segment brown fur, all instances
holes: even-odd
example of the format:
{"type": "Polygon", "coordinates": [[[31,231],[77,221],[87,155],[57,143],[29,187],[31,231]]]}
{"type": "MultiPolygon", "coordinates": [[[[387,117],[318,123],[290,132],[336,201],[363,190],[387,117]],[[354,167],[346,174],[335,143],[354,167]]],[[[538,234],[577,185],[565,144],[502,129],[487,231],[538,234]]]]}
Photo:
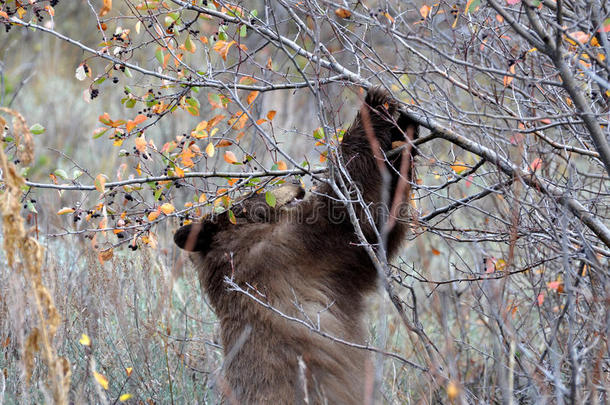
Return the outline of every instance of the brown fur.
{"type": "MultiPolygon", "coordinates": [[[[226,357],[224,368],[225,395],[241,404],[303,403],[306,396],[310,404],[357,404],[363,402],[366,387],[371,387],[372,369],[367,352],[335,342],[277,314],[242,293],[228,290],[224,277],[232,277],[235,283],[286,315],[319,323],[321,329],[328,334],[353,343],[364,344],[366,339],[364,298],[376,286],[376,271],[365,250],[360,246],[344,206],[334,198],[330,187],[324,183],[315,195],[300,201],[304,194],[301,188],[292,186],[279,192],[281,199],[275,209],[269,209],[262,196],[244,200],[234,207],[237,225],[231,224],[226,214],[181,228],[173,236],[177,245],[189,251],[198,271],[202,288],[207,293],[219,319],[226,357]],[[344,214],[341,220],[331,220],[329,212],[344,214]],[[299,358],[305,365],[299,372],[299,358]]],[[[381,90],[368,92],[364,105],[341,143],[340,153],[351,178],[369,204],[382,201],[382,178],[366,132],[372,130],[383,151],[390,150],[392,141],[404,140],[404,130],[416,137],[417,127],[402,113],[398,116],[398,127],[394,116],[397,110],[395,102],[381,90]]],[[[404,225],[399,221],[389,235],[388,256],[394,255],[404,234],[404,225]]],[[[399,156],[388,168],[391,174],[390,191],[386,196],[391,200],[398,180],[399,156]]],[[[357,210],[363,230],[370,243],[377,243],[372,227],[367,225],[361,209],[357,210]]],[[[381,216],[375,215],[378,229],[383,225],[381,216]]]]}

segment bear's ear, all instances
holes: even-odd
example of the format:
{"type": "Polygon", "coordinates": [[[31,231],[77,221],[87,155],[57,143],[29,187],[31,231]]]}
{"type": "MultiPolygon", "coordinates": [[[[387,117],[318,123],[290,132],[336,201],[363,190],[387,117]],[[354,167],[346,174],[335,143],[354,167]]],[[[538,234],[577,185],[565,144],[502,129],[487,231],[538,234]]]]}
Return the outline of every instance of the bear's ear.
{"type": "Polygon", "coordinates": [[[193,251],[204,252],[209,250],[211,244],[215,233],[218,231],[218,226],[211,222],[195,223],[183,226],[177,230],[174,236],[174,241],[178,247],[185,250],[195,252],[193,251]]]}

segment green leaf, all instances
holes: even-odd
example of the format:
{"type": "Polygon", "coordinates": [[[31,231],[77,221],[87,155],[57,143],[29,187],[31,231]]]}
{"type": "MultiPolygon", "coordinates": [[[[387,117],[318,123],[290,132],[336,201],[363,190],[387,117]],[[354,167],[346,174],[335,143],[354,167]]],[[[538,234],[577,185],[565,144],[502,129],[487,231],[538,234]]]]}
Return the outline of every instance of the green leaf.
{"type": "Polygon", "coordinates": [[[125,66],[124,68],[124,72],[122,73],[124,73],[126,77],[131,78],[132,78],[132,74],[128,67],[125,66]]]}
{"type": "Polygon", "coordinates": [[[240,37],[246,37],[247,35],[247,29],[246,25],[242,25],[240,28],[240,37]]]}
{"type": "Polygon", "coordinates": [[[33,213],[38,213],[34,205],[31,201],[29,201],[25,204],[27,205],[27,210],[33,213]]]}
{"type": "Polygon", "coordinates": [[[60,169],[56,169],[53,173],[58,177],[59,177],[65,180],[69,178],[67,174],[64,170],[60,169]]]}
{"type": "Polygon", "coordinates": [[[34,124],[30,129],[30,131],[31,133],[36,135],[41,134],[45,132],[45,128],[41,125],[37,123],[38,124],[34,124]]]}
{"type": "Polygon", "coordinates": [[[187,35],[184,45],[186,49],[190,52],[194,52],[194,45],[191,40],[190,35],[187,35]]]}
{"type": "Polygon", "coordinates": [[[265,199],[268,205],[273,208],[276,206],[276,198],[274,194],[270,191],[267,191],[265,194],[265,199]]]}
{"type": "Polygon", "coordinates": [[[98,132],[94,132],[93,140],[99,138],[105,134],[108,130],[108,128],[104,128],[98,132]]]}
{"type": "Polygon", "coordinates": [[[194,98],[187,98],[185,102],[191,106],[195,107],[198,109],[200,108],[200,104],[198,100],[194,98]]]}
{"type": "Polygon", "coordinates": [[[164,59],[164,55],[162,50],[160,49],[159,49],[155,52],[155,56],[160,65],[163,65],[164,59]]]}
{"type": "Polygon", "coordinates": [[[235,215],[232,210],[229,210],[227,211],[229,219],[232,224],[236,224],[236,220],[235,215]]]}
{"type": "Polygon", "coordinates": [[[137,101],[133,98],[128,98],[130,99],[126,101],[125,106],[127,108],[133,108],[135,106],[136,102],[137,101]]]}
{"type": "Polygon", "coordinates": [[[314,132],[313,134],[314,138],[319,140],[320,139],[324,139],[324,131],[322,127],[318,127],[314,132]]]}
{"type": "Polygon", "coordinates": [[[481,2],[480,0],[469,0],[466,5],[466,10],[464,10],[468,13],[474,12],[476,9],[476,8],[480,6],[481,2]]]}

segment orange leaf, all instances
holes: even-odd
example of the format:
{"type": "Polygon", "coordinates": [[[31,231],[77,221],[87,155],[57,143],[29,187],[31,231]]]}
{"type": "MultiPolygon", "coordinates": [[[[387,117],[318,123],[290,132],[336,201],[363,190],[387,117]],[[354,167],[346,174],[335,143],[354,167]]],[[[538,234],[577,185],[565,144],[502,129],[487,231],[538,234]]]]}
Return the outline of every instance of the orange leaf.
{"type": "Polygon", "coordinates": [[[337,17],[346,19],[352,16],[352,12],[344,8],[338,8],[335,10],[335,14],[337,17]]]}
{"type": "Polygon", "coordinates": [[[108,113],[106,111],[105,113],[99,116],[98,120],[102,123],[106,125],[110,125],[112,122],[108,113]]]}
{"type": "Polygon", "coordinates": [[[224,160],[228,163],[233,164],[237,162],[236,156],[235,156],[233,152],[230,151],[226,151],[224,155],[224,160]]]}
{"type": "Polygon", "coordinates": [[[113,251],[112,249],[108,249],[98,253],[98,259],[102,264],[106,261],[109,261],[113,256],[113,251]]]}
{"type": "Polygon", "coordinates": [[[127,132],[131,132],[136,126],[136,123],[133,121],[129,120],[126,124],[126,130],[127,132]]]}
{"type": "Polygon", "coordinates": [[[159,207],[157,210],[152,212],[148,214],[147,219],[151,222],[158,218],[161,212],[161,210],[159,207]]]}
{"type": "Polygon", "coordinates": [[[165,203],[161,205],[160,209],[164,214],[168,215],[175,211],[175,209],[173,205],[169,203],[165,203]]]}
{"type": "Polygon", "coordinates": [[[538,294],[537,298],[537,302],[538,306],[542,306],[542,305],[544,301],[544,293],[539,293],[541,294],[538,294]]]}
{"type": "Polygon", "coordinates": [[[267,122],[267,120],[263,118],[262,118],[256,121],[257,126],[258,125],[261,125],[262,123],[267,122]]]}
{"type": "Polygon", "coordinates": [[[253,91],[249,93],[247,97],[247,104],[250,104],[255,100],[259,93],[259,91],[253,91]]]}
{"type": "Polygon", "coordinates": [[[239,81],[240,84],[249,85],[254,84],[256,81],[257,80],[249,76],[243,76],[245,77],[241,77],[239,81]]]}
{"type": "Polygon", "coordinates": [[[130,377],[133,371],[133,368],[131,367],[127,367],[126,370],[127,377],[130,377]]]}
{"type": "Polygon", "coordinates": [[[68,207],[65,207],[61,209],[57,212],[57,215],[62,215],[72,213],[76,211],[72,208],[68,207]]]}
{"type": "Polygon", "coordinates": [[[207,129],[209,130],[219,123],[223,118],[224,120],[225,116],[221,114],[219,115],[217,115],[210,120],[207,125],[207,129]]]}
{"type": "Polygon", "coordinates": [[[231,146],[233,143],[231,141],[227,140],[222,140],[216,144],[217,149],[218,148],[231,146]]]}
{"type": "Polygon", "coordinates": [[[283,161],[281,160],[277,162],[278,170],[287,170],[287,164],[283,161]]]}
{"type": "Polygon", "coordinates": [[[141,123],[147,120],[147,116],[143,115],[144,114],[140,114],[136,116],[133,121],[136,125],[141,123]]]}
{"type": "Polygon", "coordinates": [[[144,135],[140,136],[135,138],[135,144],[136,150],[140,152],[140,153],[144,153],[146,150],[147,143],[144,135]]]}
{"type": "Polygon", "coordinates": [[[434,256],[435,255],[440,255],[441,252],[438,250],[434,248],[431,248],[431,250],[434,256]]]}
{"type": "Polygon", "coordinates": [[[270,121],[272,121],[276,114],[276,111],[274,110],[272,110],[267,113],[267,119],[270,121]]]}
{"type": "Polygon", "coordinates": [[[429,14],[430,10],[431,12],[431,7],[427,5],[423,5],[419,10],[420,13],[423,19],[426,19],[429,14]]]}
{"type": "Polygon", "coordinates": [[[103,6],[99,13],[99,16],[102,17],[109,13],[111,11],[112,7],[112,0],[103,0],[103,6]]]}
{"type": "Polygon", "coordinates": [[[456,161],[451,167],[453,171],[457,173],[458,174],[460,174],[469,168],[469,167],[464,164],[464,163],[460,161],[456,161]]]}
{"type": "MultiPolygon", "coordinates": [[[[504,87],[508,87],[513,80],[515,78],[512,76],[506,75],[508,76],[504,76],[503,81],[503,83],[504,87]]],[[[509,69],[509,72],[513,74],[515,74],[515,66],[516,65],[512,64],[509,69]]]]}
{"type": "Polygon", "coordinates": [[[232,45],[236,43],[234,40],[229,42],[223,40],[217,41],[213,48],[226,62],[227,55],[229,50],[232,45]]]}
{"type": "Polygon", "coordinates": [[[538,170],[542,167],[542,161],[540,158],[536,158],[530,165],[530,170],[532,173],[537,171],[538,170]]]}
{"type": "MultiPolygon", "coordinates": [[[[569,33],[571,37],[573,37],[577,41],[582,44],[584,44],[589,41],[590,35],[585,33],[581,31],[577,31],[575,32],[569,33]]],[[[568,41],[572,43],[574,42],[572,41],[568,41]]]]}
{"type": "Polygon", "coordinates": [[[98,174],[95,179],[94,183],[95,187],[98,192],[103,193],[105,189],[105,185],[107,180],[106,176],[102,174],[98,174]]]}

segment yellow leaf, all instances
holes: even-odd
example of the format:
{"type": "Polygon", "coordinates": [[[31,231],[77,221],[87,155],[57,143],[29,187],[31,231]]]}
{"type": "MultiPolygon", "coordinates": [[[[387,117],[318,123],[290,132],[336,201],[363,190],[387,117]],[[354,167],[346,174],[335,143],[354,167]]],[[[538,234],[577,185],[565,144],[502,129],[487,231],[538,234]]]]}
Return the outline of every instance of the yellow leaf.
{"type": "Polygon", "coordinates": [[[259,91],[253,91],[249,93],[247,97],[247,104],[250,104],[255,100],[259,93],[259,91]]]}
{"type": "Polygon", "coordinates": [[[67,207],[65,207],[61,209],[57,212],[57,215],[62,215],[72,213],[75,211],[73,208],[67,207]]]}
{"type": "Polygon", "coordinates": [[[119,400],[122,402],[124,402],[132,398],[132,394],[127,393],[120,395],[119,400]]]}
{"type": "Polygon", "coordinates": [[[208,123],[208,122],[204,120],[200,122],[196,125],[195,131],[205,131],[207,127],[208,123]]]}
{"type": "Polygon", "coordinates": [[[198,201],[200,203],[206,202],[207,198],[206,194],[202,193],[199,198],[198,201]]]}
{"type": "Polygon", "coordinates": [[[228,163],[233,164],[237,162],[236,156],[235,156],[233,152],[229,151],[226,151],[224,154],[224,160],[228,163]]]}
{"type": "Polygon", "coordinates": [[[161,211],[165,214],[168,215],[175,211],[175,209],[173,205],[169,203],[165,203],[160,206],[161,211]]]}
{"type": "Polygon", "coordinates": [[[95,380],[106,390],[108,390],[109,386],[109,383],[107,378],[103,375],[95,371],[93,372],[95,380]]]}
{"type": "Polygon", "coordinates": [[[179,177],[184,177],[185,173],[184,170],[177,166],[174,169],[175,175],[179,177]]]}
{"type": "Polygon", "coordinates": [[[130,377],[133,371],[133,368],[131,367],[127,367],[126,370],[127,377],[130,377]]]}
{"type": "Polygon", "coordinates": [[[457,384],[453,381],[450,381],[447,387],[447,395],[449,399],[453,402],[457,397],[459,393],[459,388],[457,384]]]}
{"type": "Polygon", "coordinates": [[[17,10],[18,15],[20,19],[24,17],[23,16],[26,14],[26,10],[23,7],[19,7],[17,10]]]}
{"type": "Polygon", "coordinates": [[[83,333],[79,341],[80,344],[86,346],[91,346],[91,341],[88,335],[87,335],[83,333]]]}
{"type": "Polygon", "coordinates": [[[95,179],[94,183],[96,190],[100,192],[101,193],[103,193],[105,189],[105,185],[107,180],[105,175],[101,174],[98,174],[95,179]]]}
{"type": "Polygon", "coordinates": [[[451,167],[453,171],[457,173],[458,174],[460,174],[466,170],[470,168],[463,163],[464,162],[456,161],[451,167]]]}
{"type": "Polygon", "coordinates": [[[215,148],[212,142],[211,143],[210,141],[205,150],[206,152],[206,153],[210,158],[214,156],[215,152],[215,148]]]}

